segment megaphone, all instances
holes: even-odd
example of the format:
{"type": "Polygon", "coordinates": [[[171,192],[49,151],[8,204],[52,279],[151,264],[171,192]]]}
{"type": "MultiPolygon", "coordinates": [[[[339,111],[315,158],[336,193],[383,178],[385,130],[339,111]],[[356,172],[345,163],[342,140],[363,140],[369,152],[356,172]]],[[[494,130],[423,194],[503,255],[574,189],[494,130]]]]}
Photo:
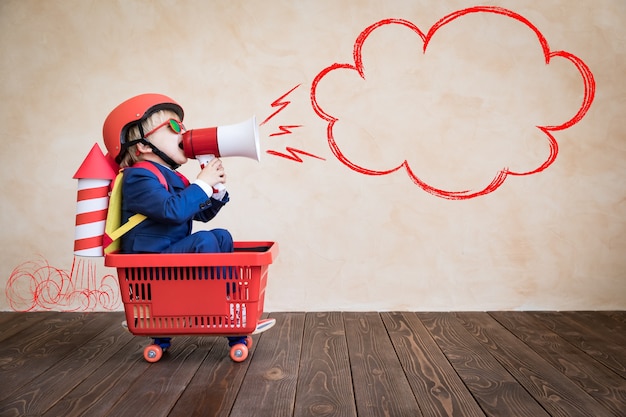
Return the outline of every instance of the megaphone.
{"type": "Polygon", "coordinates": [[[260,161],[260,150],[258,128],[255,115],[252,118],[240,123],[229,125],[188,130],[183,135],[182,145],[184,153],[187,158],[197,159],[202,166],[215,157],[226,157],[237,156],[250,158],[260,161]]]}
{"type": "MultiPolygon", "coordinates": [[[[215,157],[226,157],[237,156],[250,158],[260,162],[260,150],[258,128],[255,115],[252,118],[240,123],[228,125],[189,130],[183,133],[183,139],[181,144],[184,153],[187,158],[197,159],[202,168],[215,157]]],[[[218,184],[213,189],[217,192],[225,190],[224,184],[218,184]]]]}

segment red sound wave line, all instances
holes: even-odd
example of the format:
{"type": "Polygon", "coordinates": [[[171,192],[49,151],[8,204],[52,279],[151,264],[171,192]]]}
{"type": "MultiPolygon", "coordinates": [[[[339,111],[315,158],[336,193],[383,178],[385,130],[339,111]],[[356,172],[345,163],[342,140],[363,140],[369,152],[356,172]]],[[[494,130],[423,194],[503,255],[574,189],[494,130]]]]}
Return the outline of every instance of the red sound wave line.
{"type": "Polygon", "coordinates": [[[297,153],[321,160],[325,160],[325,158],[316,155],[297,149],[291,147],[287,147],[286,150],[290,155],[283,153],[277,151],[271,150],[266,151],[268,154],[281,157],[283,158],[302,163],[303,161],[297,154],[297,153]]]}
{"type": "Polygon", "coordinates": [[[302,84],[298,84],[290,90],[280,97],[273,102],[272,102],[271,106],[274,107],[279,107],[276,111],[266,118],[260,125],[263,125],[271,119],[277,114],[286,108],[291,102],[292,101],[284,101],[282,100],[302,84]]]}
{"type": "Polygon", "coordinates": [[[289,129],[299,128],[297,127],[302,127],[302,125],[282,125],[280,126],[279,127],[279,132],[276,132],[269,135],[270,137],[279,136],[287,134],[291,134],[293,132],[289,129]]]}
{"type": "MultiPolygon", "coordinates": [[[[268,154],[281,157],[296,162],[302,163],[303,159],[298,154],[304,155],[321,160],[325,160],[325,158],[297,149],[288,146],[285,150],[289,153],[283,153],[273,150],[266,151],[268,154]]],[[[260,125],[263,125],[280,112],[292,102],[284,100],[288,95],[302,84],[298,84],[273,102],[270,106],[275,107],[279,107],[276,111],[266,118],[260,125]]],[[[303,125],[281,125],[278,132],[272,133],[270,137],[283,135],[292,133],[291,129],[300,127],[303,125]]]]}

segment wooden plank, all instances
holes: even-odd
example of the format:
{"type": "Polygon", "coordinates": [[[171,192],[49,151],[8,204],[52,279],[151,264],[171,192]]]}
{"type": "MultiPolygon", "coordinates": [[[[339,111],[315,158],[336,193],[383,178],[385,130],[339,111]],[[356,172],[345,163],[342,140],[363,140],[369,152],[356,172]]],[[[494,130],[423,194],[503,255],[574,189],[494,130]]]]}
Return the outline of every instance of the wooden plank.
{"type": "Polygon", "coordinates": [[[320,313],[307,313],[305,318],[303,344],[301,357],[294,416],[303,417],[315,416],[356,417],[356,408],[350,371],[350,364],[342,314],[338,312],[320,313]]]}
{"type": "Polygon", "coordinates": [[[521,385],[511,375],[461,324],[452,313],[416,313],[422,321],[466,385],[478,402],[486,415],[497,417],[509,417],[530,416],[537,417],[549,415],[521,385]]]}
{"type": "Polygon", "coordinates": [[[54,315],[61,314],[63,313],[39,312],[27,312],[23,313],[19,312],[2,312],[0,315],[0,342],[1,342],[11,337],[24,330],[36,325],[39,322],[46,319],[50,319],[54,315]]]}
{"type": "MultiPolygon", "coordinates": [[[[596,334],[604,340],[608,340],[617,345],[622,346],[626,346],[626,334],[624,331],[626,328],[626,324],[615,320],[608,316],[603,315],[588,311],[564,311],[559,314],[567,318],[571,321],[583,326],[587,329],[593,329],[594,333],[596,334]]],[[[621,352],[626,358],[626,349],[622,349],[621,352]]]]}
{"type": "Polygon", "coordinates": [[[10,401],[6,401],[0,409],[0,414],[11,408],[18,411],[18,415],[41,415],[67,394],[86,377],[93,372],[115,352],[130,340],[133,336],[121,332],[122,315],[115,316],[103,313],[90,313],[100,320],[92,322],[93,330],[96,336],[91,339],[83,339],[82,334],[73,334],[73,341],[74,347],[71,354],[59,360],[29,384],[12,393],[10,401]],[[58,380],[63,380],[64,384],[59,384],[58,380]]]}
{"type": "Polygon", "coordinates": [[[590,396],[578,386],[552,366],[538,354],[523,343],[489,315],[484,313],[457,313],[456,316],[465,327],[507,370],[547,410],[552,416],[577,416],[596,417],[613,415],[602,407],[590,396]]]}
{"type": "Polygon", "coordinates": [[[85,343],[101,331],[103,324],[109,321],[105,313],[64,313],[60,314],[53,314],[48,318],[37,323],[37,325],[24,330],[0,344],[0,379],[3,387],[0,393],[0,400],[4,400],[26,384],[38,377],[68,355],[72,354],[76,347],[85,343]]]}
{"type": "Polygon", "coordinates": [[[259,338],[254,336],[250,355],[243,363],[235,363],[229,356],[230,349],[227,338],[217,338],[216,342],[168,416],[169,417],[187,417],[192,416],[215,417],[228,417],[250,364],[253,359],[256,346],[259,338]]]}
{"type": "Polygon", "coordinates": [[[615,343],[609,334],[598,331],[594,326],[587,323],[579,317],[575,319],[569,318],[560,312],[531,312],[532,315],[540,319],[544,325],[578,348],[615,372],[622,377],[626,379],[626,350],[623,344],[615,343]]]}
{"type": "Polygon", "coordinates": [[[381,315],[410,385],[418,401],[419,406],[424,416],[442,416],[477,417],[485,415],[463,382],[422,323],[414,313],[391,312],[381,315]]]}
{"type": "MultiPolygon", "coordinates": [[[[594,313],[599,315],[603,315],[606,317],[608,317],[622,326],[626,325],[626,311],[595,311],[594,313]]],[[[621,327],[622,330],[625,327],[621,327]]]]}
{"type": "MultiPolygon", "coordinates": [[[[618,415],[626,415],[626,381],[622,378],[579,350],[562,338],[542,325],[539,321],[526,313],[514,312],[492,312],[492,316],[513,334],[536,352],[545,360],[584,390],[588,394],[605,407],[618,415]]],[[[519,348],[515,346],[513,351],[517,352],[519,348]]]]}
{"type": "Polygon", "coordinates": [[[620,343],[624,343],[626,338],[626,312],[614,311],[562,311],[567,315],[572,317],[576,320],[580,317],[584,317],[589,322],[593,322],[595,326],[598,326],[603,328],[615,335],[616,334],[622,339],[620,343]]]}
{"type": "MultiPolygon", "coordinates": [[[[259,341],[260,335],[254,335],[252,347],[249,352],[249,356],[243,363],[235,363],[230,358],[230,349],[227,338],[218,337],[212,348],[170,413],[167,417],[184,417],[200,415],[204,417],[228,417],[253,357],[255,348],[259,341]]],[[[268,314],[264,313],[261,318],[266,318],[268,314]]]]}
{"type": "Polygon", "coordinates": [[[277,324],[271,329],[261,334],[260,340],[255,350],[253,358],[230,415],[234,417],[249,417],[253,416],[272,417],[292,416],[294,407],[304,324],[305,313],[274,313],[269,315],[277,320],[277,324]]]}
{"type": "MultiPolygon", "coordinates": [[[[79,417],[88,416],[93,417],[106,415],[112,406],[116,403],[132,388],[133,384],[151,365],[143,359],[142,350],[150,339],[143,337],[132,337],[130,341],[118,350],[94,372],[81,382],[67,395],[62,398],[41,417],[79,417]]],[[[122,333],[128,333],[125,329],[122,333]]]]}
{"type": "Polygon", "coordinates": [[[171,346],[160,361],[152,364],[137,378],[124,394],[112,407],[107,415],[119,417],[152,417],[167,416],[191,379],[197,371],[200,364],[207,354],[214,340],[208,337],[191,336],[173,337],[171,346]]]}
{"type": "Polygon", "coordinates": [[[354,392],[359,417],[378,416],[404,416],[417,417],[422,415],[416,400],[407,379],[402,370],[400,363],[386,330],[378,313],[352,313],[344,313],[344,319],[354,386],[354,392]]]}
{"type": "Polygon", "coordinates": [[[539,398],[566,402],[569,406],[548,410],[554,415],[626,415],[626,379],[612,368],[625,362],[621,331],[626,323],[626,312],[599,312],[389,313],[274,313],[280,324],[266,333],[256,336],[251,355],[245,363],[236,364],[227,357],[228,347],[223,337],[175,337],[172,349],[156,364],[145,363],[141,352],[151,339],[132,336],[119,326],[123,313],[28,313],[0,312],[0,335],[7,328],[12,333],[0,343],[0,416],[35,415],[46,417],[109,416],[177,416],[190,415],[217,416],[335,416],[406,415],[480,415],[477,404],[487,416],[547,416],[547,412],[526,389],[539,398]],[[591,397],[596,399],[598,408],[578,407],[591,397]],[[401,406],[411,402],[415,408],[401,406]]]}

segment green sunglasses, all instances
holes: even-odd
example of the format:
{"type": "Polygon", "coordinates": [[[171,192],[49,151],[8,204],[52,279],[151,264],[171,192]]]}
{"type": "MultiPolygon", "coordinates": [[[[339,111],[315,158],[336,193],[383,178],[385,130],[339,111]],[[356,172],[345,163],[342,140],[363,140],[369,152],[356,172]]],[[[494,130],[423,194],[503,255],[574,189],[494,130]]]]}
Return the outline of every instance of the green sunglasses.
{"type": "Polygon", "coordinates": [[[180,122],[174,119],[170,119],[160,124],[148,132],[144,135],[144,139],[151,135],[155,132],[162,127],[167,125],[173,132],[178,134],[186,130],[182,122],[180,122]]]}

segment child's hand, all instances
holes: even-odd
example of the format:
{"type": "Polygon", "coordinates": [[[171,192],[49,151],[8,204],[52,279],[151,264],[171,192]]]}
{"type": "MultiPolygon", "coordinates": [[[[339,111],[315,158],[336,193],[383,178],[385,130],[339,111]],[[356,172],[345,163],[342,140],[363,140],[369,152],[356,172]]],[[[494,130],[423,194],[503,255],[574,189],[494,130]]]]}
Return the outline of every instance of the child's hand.
{"type": "Polygon", "coordinates": [[[217,158],[214,158],[205,165],[198,175],[197,178],[203,181],[213,187],[220,183],[223,184],[226,182],[225,173],[221,160],[217,158]]]}

